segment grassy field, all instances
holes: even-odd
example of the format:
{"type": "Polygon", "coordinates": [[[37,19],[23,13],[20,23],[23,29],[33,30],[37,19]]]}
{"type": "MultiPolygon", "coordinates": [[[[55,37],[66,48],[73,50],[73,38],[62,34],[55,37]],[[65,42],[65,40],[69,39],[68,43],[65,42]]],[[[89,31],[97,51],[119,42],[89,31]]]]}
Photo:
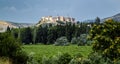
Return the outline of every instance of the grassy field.
{"type": "Polygon", "coordinates": [[[61,46],[47,45],[24,45],[23,48],[23,50],[27,52],[28,54],[33,53],[34,55],[34,57],[41,57],[45,56],[49,57],[55,55],[57,55],[59,53],[68,53],[73,56],[74,55],[78,53],[80,53],[85,57],[87,57],[89,53],[90,53],[92,49],[91,50],[91,46],[79,46],[75,45],[65,46],[61,46]]]}

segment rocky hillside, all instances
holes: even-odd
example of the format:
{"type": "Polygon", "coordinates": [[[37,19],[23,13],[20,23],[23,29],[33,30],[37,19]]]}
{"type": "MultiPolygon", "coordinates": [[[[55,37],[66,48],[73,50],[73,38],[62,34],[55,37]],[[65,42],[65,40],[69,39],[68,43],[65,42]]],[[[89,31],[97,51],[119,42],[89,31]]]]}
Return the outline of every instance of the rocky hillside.
{"type": "Polygon", "coordinates": [[[6,21],[0,20],[0,32],[4,32],[8,26],[11,28],[18,28],[21,27],[19,28],[25,27],[29,27],[34,25],[35,24],[25,23],[18,23],[6,21]]]}
{"type": "Polygon", "coordinates": [[[58,16],[43,16],[45,17],[41,17],[40,21],[36,24],[37,26],[42,25],[46,25],[50,24],[55,25],[62,24],[63,25],[67,23],[68,22],[75,23],[75,21],[76,23],[75,18],[70,17],[58,16]]]}
{"type": "Polygon", "coordinates": [[[120,22],[120,13],[117,14],[110,17],[104,18],[103,21],[107,19],[111,19],[110,18],[116,21],[120,22]]]}

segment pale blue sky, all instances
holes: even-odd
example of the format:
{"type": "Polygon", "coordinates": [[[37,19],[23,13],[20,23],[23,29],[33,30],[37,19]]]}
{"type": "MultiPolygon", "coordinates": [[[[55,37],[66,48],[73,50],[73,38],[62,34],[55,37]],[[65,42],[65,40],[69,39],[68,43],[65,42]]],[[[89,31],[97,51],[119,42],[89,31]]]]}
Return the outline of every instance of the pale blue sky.
{"type": "Polygon", "coordinates": [[[103,18],[108,17],[114,15],[118,13],[120,13],[120,0],[0,0],[0,20],[6,20],[15,22],[30,23],[37,23],[43,15],[44,16],[48,16],[50,15],[55,16],[59,15],[60,16],[70,16],[76,18],[77,21],[80,21],[90,19],[95,19],[98,15],[98,17],[103,18]]]}

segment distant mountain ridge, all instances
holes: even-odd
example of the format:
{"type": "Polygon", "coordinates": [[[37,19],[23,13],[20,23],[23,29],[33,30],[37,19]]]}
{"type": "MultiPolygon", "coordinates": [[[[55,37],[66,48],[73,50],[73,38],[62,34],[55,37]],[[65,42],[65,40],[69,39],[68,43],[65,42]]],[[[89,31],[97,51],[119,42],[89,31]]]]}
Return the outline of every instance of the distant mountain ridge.
{"type": "Polygon", "coordinates": [[[35,25],[31,23],[19,23],[8,21],[6,21],[0,20],[0,32],[4,32],[8,26],[11,28],[19,28],[19,27],[21,28],[26,27],[30,27],[35,25]]]}
{"type": "Polygon", "coordinates": [[[102,21],[104,21],[108,19],[112,19],[118,22],[120,22],[120,13],[119,13],[115,15],[113,15],[113,16],[102,19],[102,21]]]}

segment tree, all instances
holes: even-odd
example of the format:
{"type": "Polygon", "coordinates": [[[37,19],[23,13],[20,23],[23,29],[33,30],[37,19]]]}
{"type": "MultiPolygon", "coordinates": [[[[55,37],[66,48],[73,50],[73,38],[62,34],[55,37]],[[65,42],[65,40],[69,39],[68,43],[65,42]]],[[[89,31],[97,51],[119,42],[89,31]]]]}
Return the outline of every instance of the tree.
{"type": "Polygon", "coordinates": [[[53,44],[57,38],[57,28],[55,27],[49,27],[48,32],[47,40],[48,40],[47,44],[53,44]]]}
{"type": "Polygon", "coordinates": [[[95,22],[95,24],[100,24],[100,18],[98,17],[96,17],[95,22]]]}
{"type": "Polygon", "coordinates": [[[21,43],[18,43],[10,33],[6,32],[4,33],[0,33],[0,57],[7,57],[11,59],[12,59],[13,64],[26,64],[27,62],[27,57],[26,53],[22,51],[20,44],[21,43]]]}
{"type": "Polygon", "coordinates": [[[36,42],[36,38],[37,34],[36,33],[37,29],[38,28],[34,27],[33,32],[33,41],[34,45],[36,42]]]}
{"type": "Polygon", "coordinates": [[[37,36],[36,37],[36,42],[39,43],[47,44],[47,38],[48,34],[47,36],[48,31],[48,27],[46,25],[45,27],[39,26],[36,32],[37,36]]]}
{"type": "Polygon", "coordinates": [[[10,27],[8,25],[6,31],[9,32],[11,31],[10,27]]]}
{"type": "Polygon", "coordinates": [[[99,52],[100,53],[105,57],[111,58],[110,59],[115,61],[116,60],[120,58],[120,23],[118,22],[116,22],[111,19],[107,20],[102,24],[96,25],[94,25],[90,32],[90,40],[91,38],[94,42],[93,41],[93,46],[92,47],[94,52],[99,52]]]}
{"type": "Polygon", "coordinates": [[[25,28],[21,29],[21,34],[20,38],[22,42],[23,43],[28,44],[33,42],[32,39],[33,37],[32,32],[30,27],[25,28]]]}
{"type": "Polygon", "coordinates": [[[71,22],[67,22],[69,23],[66,23],[66,27],[65,25],[66,29],[65,31],[66,31],[65,35],[70,43],[70,40],[71,42],[72,37],[75,32],[74,33],[75,29],[75,25],[73,23],[73,26],[71,22]]]}

